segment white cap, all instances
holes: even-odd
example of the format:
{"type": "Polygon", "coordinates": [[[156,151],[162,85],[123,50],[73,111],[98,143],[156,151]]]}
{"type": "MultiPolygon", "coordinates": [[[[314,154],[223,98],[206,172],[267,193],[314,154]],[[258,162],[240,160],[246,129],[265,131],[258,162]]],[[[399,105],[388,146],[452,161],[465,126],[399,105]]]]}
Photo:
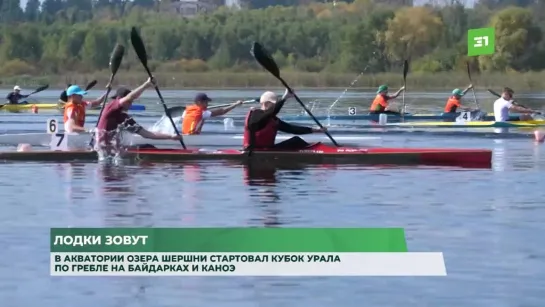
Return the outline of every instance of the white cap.
{"type": "Polygon", "coordinates": [[[21,89],[17,84],[14,88],[14,90],[18,90],[21,91],[21,89]]]}
{"type": "Polygon", "coordinates": [[[277,102],[277,96],[274,92],[270,91],[267,91],[262,94],[260,98],[260,103],[268,102],[275,103],[277,102]]]}

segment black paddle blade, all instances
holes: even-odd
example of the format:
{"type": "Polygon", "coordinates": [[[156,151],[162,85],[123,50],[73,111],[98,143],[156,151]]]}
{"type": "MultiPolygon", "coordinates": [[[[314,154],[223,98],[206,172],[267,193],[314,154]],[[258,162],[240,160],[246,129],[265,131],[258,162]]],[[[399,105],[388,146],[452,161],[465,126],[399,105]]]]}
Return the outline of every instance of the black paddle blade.
{"type": "Polygon", "coordinates": [[[121,64],[123,57],[125,53],[125,48],[123,45],[117,44],[116,45],[111,55],[109,64],[110,68],[112,74],[115,75],[119,68],[121,64]]]}
{"type": "Polygon", "coordinates": [[[147,55],[145,47],[143,42],[136,28],[132,26],[130,38],[131,36],[131,43],[138,57],[142,63],[145,68],[147,69],[147,55]]]}
{"type": "Polygon", "coordinates": [[[97,80],[94,80],[89,83],[88,84],[85,89],[87,91],[94,87],[97,83],[97,80]]]}
{"type": "Polygon", "coordinates": [[[490,89],[487,89],[488,92],[497,97],[501,97],[501,95],[494,91],[490,89]]]}
{"type": "Polygon", "coordinates": [[[260,65],[276,77],[279,78],[280,74],[279,68],[274,60],[271,56],[266,49],[257,42],[254,42],[250,52],[252,55],[260,65]]]}
{"type": "Polygon", "coordinates": [[[409,67],[409,65],[408,60],[405,60],[404,63],[403,74],[403,78],[406,79],[408,73],[409,67]]]}
{"type": "Polygon", "coordinates": [[[37,93],[47,89],[49,87],[48,83],[47,85],[44,85],[38,88],[33,92],[36,93],[37,93]]]}

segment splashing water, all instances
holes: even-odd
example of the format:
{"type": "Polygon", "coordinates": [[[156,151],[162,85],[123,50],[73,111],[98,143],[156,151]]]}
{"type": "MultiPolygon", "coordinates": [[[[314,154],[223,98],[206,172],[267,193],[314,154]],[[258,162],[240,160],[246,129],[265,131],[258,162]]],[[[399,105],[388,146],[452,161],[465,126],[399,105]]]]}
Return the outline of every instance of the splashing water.
{"type": "Polygon", "coordinates": [[[232,118],[225,118],[223,122],[224,124],[224,130],[228,131],[229,130],[234,130],[235,128],[234,122],[232,118]]]}
{"type": "MultiPolygon", "coordinates": [[[[152,132],[156,132],[168,134],[174,134],[176,133],[172,125],[172,124],[167,116],[163,115],[149,130],[152,132]]],[[[178,127],[181,127],[181,120],[182,120],[181,116],[177,117],[173,117],[174,124],[178,127]]]]}

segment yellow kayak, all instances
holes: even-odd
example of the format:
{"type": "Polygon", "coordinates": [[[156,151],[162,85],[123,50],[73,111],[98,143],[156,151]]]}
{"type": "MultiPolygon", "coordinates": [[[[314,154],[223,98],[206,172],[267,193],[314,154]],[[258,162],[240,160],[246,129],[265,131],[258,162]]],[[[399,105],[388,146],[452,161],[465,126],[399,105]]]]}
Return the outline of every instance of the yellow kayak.
{"type": "Polygon", "coordinates": [[[502,122],[486,121],[464,122],[419,122],[407,123],[387,124],[387,126],[402,127],[427,128],[431,127],[438,128],[511,128],[536,127],[540,127],[545,126],[545,120],[532,120],[528,121],[522,121],[502,122]]]}

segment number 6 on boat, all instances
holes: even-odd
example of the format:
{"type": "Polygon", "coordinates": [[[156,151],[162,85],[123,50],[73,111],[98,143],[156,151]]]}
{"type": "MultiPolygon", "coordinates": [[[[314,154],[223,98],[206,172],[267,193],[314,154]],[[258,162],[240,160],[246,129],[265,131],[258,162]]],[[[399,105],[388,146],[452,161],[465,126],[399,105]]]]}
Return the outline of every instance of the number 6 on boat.
{"type": "Polygon", "coordinates": [[[49,134],[56,134],[58,128],[56,119],[52,118],[54,119],[48,119],[47,122],[46,132],[49,134]]]}

